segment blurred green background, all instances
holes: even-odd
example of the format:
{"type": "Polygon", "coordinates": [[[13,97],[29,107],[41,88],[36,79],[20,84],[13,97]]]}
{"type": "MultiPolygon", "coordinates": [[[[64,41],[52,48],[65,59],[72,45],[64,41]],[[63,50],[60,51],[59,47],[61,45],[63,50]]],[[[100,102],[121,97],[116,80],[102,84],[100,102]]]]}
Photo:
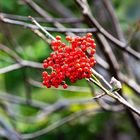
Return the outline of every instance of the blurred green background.
{"type": "MultiPolygon", "coordinates": [[[[47,127],[56,122],[62,119],[67,116],[74,114],[74,113],[92,109],[90,113],[85,112],[79,117],[72,120],[62,126],[55,129],[42,136],[32,139],[37,140],[53,140],[57,139],[74,140],[108,140],[112,140],[114,136],[114,140],[128,140],[139,139],[132,125],[129,120],[128,116],[124,113],[113,113],[109,111],[99,111],[99,105],[96,103],[90,103],[79,105],[74,104],[60,110],[61,111],[57,110],[42,119],[34,120],[39,112],[40,114],[40,109],[34,108],[27,104],[26,105],[7,102],[0,98],[0,103],[9,106],[11,110],[15,113],[14,116],[8,114],[6,109],[1,104],[0,110],[0,114],[9,125],[15,128],[18,132],[23,133],[29,133],[37,131],[47,127]]],[[[12,71],[4,74],[0,74],[0,95],[8,94],[20,97],[22,100],[26,99],[27,102],[31,100],[40,102],[47,106],[64,101],[91,98],[92,96],[88,83],[84,80],[78,81],[74,84],[68,83],[70,85],[69,89],[65,90],[61,89],[56,89],[52,88],[50,89],[39,87],[40,85],[35,83],[36,81],[41,82],[42,80],[41,76],[42,70],[35,68],[23,67],[23,68],[12,71]]],[[[16,25],[7,24],[0,22],[0,43],[3,44],[16,52],[19,56],[25,60],[33,61],[42,63],[43,60],[48,57],[51,52],[50,46],[44,41],[35,34],[29,29],[16,25]]],[[[115,9],[116,14],[119,19],[120,25],[127,38],[128,38],[128,32],[132,30],[132,26],[136,23],[140,16],[140,0],[129,0],[125,1],[119,0],[111,0],[112,3],[115,9]]],[[[33,0],[53,17],[58,18],[65,17],[69,14],[74,17],[80,18],[82,17],[80,13],[79,9],[73,0],[57,0],[62,4],[60,5],[64,7],[68,10],[68,14],[58,12],[60,9],[58,11],[53,9],[52,3],[57,1],[43,0],[33,0]]],[[[25,16],[30,16],[39,17],[39,15],[21,0],[0,0],[0,12],[10,14],[25,16]]],[[[102,12],[104,12],[102,6],[102,0],[89,0],[90,5],[94,16],[99,19],[98,15],[102,12]]],[[[8,55],[4,52],[0,50],[0,68],[8,66],[16,62],[8,55]]],[[[108,28],[110,26],[109,19],[103,23],[104,27],[108,28]]],[[[131,91],[128,87],[124,85],[124,89],[127,93],[131,93],[131,91]]],[[[44,26],[49,27],[53,27],[52,23],[43,23],[44,26]]],[[[53,32],[52,33],[54,36],[58,34],[64,37],[64,34],[53,32]]],[[[132,42],[134,44],[138,41],[136,36],[132,42]]],[[[71,27],[71,24],[66,24],[65,27],[71,27]]],[[[84,25],[79,25],[79,27],[86,27],[86,25],[82,24],[84,25]]]]}

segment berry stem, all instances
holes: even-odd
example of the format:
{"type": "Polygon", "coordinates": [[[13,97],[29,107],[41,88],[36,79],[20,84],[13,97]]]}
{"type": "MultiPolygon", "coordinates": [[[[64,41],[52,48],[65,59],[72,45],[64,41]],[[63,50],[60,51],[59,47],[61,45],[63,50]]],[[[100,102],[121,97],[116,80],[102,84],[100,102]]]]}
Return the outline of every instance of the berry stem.
{"type": "Polygon", "coordinates": [[[37,26],[44,32],[46,36],[52,40],[56,40],[55,37],[54,37],[46,30],[32,17],[30,15],[29,17],[33,23],[37,26]]]}
{"type": "Polygon", "coordinates": [[[87,79],[87,80],[93,83],[105,92],[105,94],[106,94],[111,97],[115,99],[128,108],[132,111],[135,112],[139,117],[140,115],[140,111],[135,108],[131,105],[121,96],[117,94],[114,94],[114,93],[111,88],[110,90],[109,90],[104,87],[99,81],[99,83],[95,80],[91,78],[87,79]]]}

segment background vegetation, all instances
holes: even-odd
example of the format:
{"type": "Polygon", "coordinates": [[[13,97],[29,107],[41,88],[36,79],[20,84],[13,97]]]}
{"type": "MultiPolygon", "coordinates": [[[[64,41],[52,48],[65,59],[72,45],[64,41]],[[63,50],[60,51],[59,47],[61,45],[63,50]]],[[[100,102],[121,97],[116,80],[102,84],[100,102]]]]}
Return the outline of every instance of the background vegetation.
{"type": "MultiPolygon", "coordinates": [[[[23,138],[27,139],[42,140],[64,139],[69,140],[73,139],[84,140],[89,140],[93,139],[98,140],[136,140],[140,139],[140,134],[139,117],[126,111],[112,111],[111,107],[116,107],[120,108],[118,104],[110,102],[106,103],[109,107],[109,109],[104,109],[96,102],[80,102],[81,100],[92,98],[93,94],[102,92],[95,86],[90,86],[86,80],[77,81],[76,83],[72,84],[68,81],[69,87],[66,91],[61,88],[56,89],[52,88],[48,89],[41,86],[42,77],[41,79],[42,67],[40,64],[44,59],[48,57],[51,52],[49,44],[35,33],[36,30],[32,30],[31,28],[27,28],[25,23],[32,24],[30,20],[26,16],[40,17],[40,20],[45,20],[41,24],[51,30],[51,35],[60,35],[64,38],[67,31],[62,32],[57,30],[65,27],[67,28],[71,28],[75,34],[82,36],[86,34],[86,29],[97,29],[95,28],[89,28],[90,26],[87,22],[88,20],[83,21],[82,11],[74,0],[1,0],[0,3],[0,126],[0,139],[10,139],[14,140],[23,138]],[[18,62],[19,58],[27,62],[20,67],[20,61],[18,62]],[[4,18],[12,20],[12,24],[7,22],[4,18]],[[24,26],[20,26],[18,21],[24,22],[24,26]],[[62,23],[63,27],[59,28],[58,22],[62,23]],[[85,32],[81,32],[79,28],[84,28],[85,32]],[[8,69],[11,65],[14,70],[8,69]],[[12,15],[18,15],[23,17],[17,17],[12,15]],[[17,68],[14,64],[18,64],[17,68]],[[14,26],[14,21],[16,21],[14,26]],[[73,29],[78,29],[77,31],[73,29]],[[25,135],[29,133],[30,135],[25,135]]],[[[140,52],[140,34],[139,29],[140,25],[139,21],[140,17],[140,4],[139,0],[129,0],[125,1],[119,0],[88,0],[92,13],[96,20],[112,35],[129,45],[138,52],[140,52]],[[107,9],[108,3],[115,14],[117,21],[114,21],[108,8],[107,9]],[[119,35],[116,26],[121,30],[119,35]]],[[[126,75],[127,80],[123,81],[124,78],[121,79],[123,86],[123,94],[127,99],[131,103],[139,109],[140,105],[140,89],[139,85],[140,81],[139,63],[139,59],[135,59],[126,53],[123,57],[124,52],[118,49],[117,45],[109,42],[119,65],[119,71],[126,75]],[[131,84],[131,78],[135,82],[131,84]]],[[[97,56],[97,64],[95,68],[98,71],[109,81],[114,74],[111,70],[114,69],[111,67],[108,71],[102,68],[102,65],[107,64],[100,60],[97,56]],[[98,62],[100,61],[101,65],[98,62]]],[[[97,43],[97,53],[101,58],[109,63],[104,52],[102,45],[96,36],[96,33],[93,33],[97,43]]]]}

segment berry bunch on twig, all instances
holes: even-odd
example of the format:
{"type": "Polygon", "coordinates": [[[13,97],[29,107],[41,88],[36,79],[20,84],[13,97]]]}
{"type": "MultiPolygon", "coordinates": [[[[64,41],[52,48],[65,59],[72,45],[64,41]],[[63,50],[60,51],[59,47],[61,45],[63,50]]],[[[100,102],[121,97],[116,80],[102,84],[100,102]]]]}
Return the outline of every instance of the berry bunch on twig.
{"type": "Polygon", "coordinates": [[[43,85],[44,85],[48,88],[50,88],[52,86],[56,87],[56,89],[59,85],[63,85],[63,88],[67,88],[67,85],[65,81],[66,78],[69,78],[71,82],[75,83],[77,79],[79,80],[83,78],[90,78],[90,77],[92,73],[91,68],[92,67],[96,64],[94,57],[96,45],[94,41],[94,39],[92,39],[92,35],[91,33],[87,33],[86,36],[82,37],[77,36],[75,37],[66,36],[66,40],[68,41],[70,45],[67,46],[66,44],[61,41],[61,36],[56,36],[56,39],[51,42],[51,46],[53,50],[53,51],[48,58],[43,61],[43,66],[45,69],[50,68],[51,68],[51,72],[50,74],[46,71],[45,70],[42,74],[43,78],[43,85]]]}

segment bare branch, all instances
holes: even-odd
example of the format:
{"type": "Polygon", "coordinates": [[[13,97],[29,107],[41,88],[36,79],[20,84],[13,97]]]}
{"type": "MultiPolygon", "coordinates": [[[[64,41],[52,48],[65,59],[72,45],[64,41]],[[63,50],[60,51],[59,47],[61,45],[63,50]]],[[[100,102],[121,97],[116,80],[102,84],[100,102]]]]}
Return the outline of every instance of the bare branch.
{"type": "MultiPolygon", "coordinates": [[[[66,23],[70,24],[68,23],[80,23],[84,20],[81,19],[73,18],[74,17],[68,18],[51,18],[53,17],[49,18],[51,17],[46,18],[34,17],[38,22],[47,23],[54,23],[55,22],[66,23]]],[[[30,21],[28,17],[24,16],[10,14],[4,13],[0,13],[0,17],[2,17],[13,20],[28,21],[30,21]]]]}
{"type": "Polygon", "coordinates": [[[106,58],[109,65],[109,69],[111,76],[116,76],[114,77],[118,78],[118,75],[119,65],[113,52],[110,45],[109,44],[106,39],[101,33],[97,33],[97,38],[100,44],[99,46],[101,50],[102,50],[104,55],[105,55],[105,59],[106,58]]]}
{"type": "Polygon", "coordinates": [[[1,74],[13,71],[19,69],[23,67],[24,66],[18,63],[17,64],[13,64],[9,66],[2,68],[0,68],[0,74],[1,74]]]}
{"type": "Polygon", "coordinates": [[[2,44],[0,44],[0,50],[4,51],[5,52],[9,55],[15,60],[18,62],[20,61],[20,57],[16,54],[18,53],[14,53],[16,52],[6,46],[2,44]]]}
{"type": "Polygon", "coordinates": [[[121,29],[119,22],[114,10],[112,4],[111,5],[111,1],[108,0],[104,0],[102,1],[105,7],[105,9],[106,9],[108,13],[110,18],[111,18],[113,25],[115,28],[114,28],[118,39],[125,42],[125,40],[122,32],[121,29]]]}
{"type": "Polygon", "coordinates": [[[43,67],[41,63],[31,61],[23,60],[21,61],[20,62],[20,63],[13,64],[9,66],[2,68],[0,68],[0,74],[6,73],[11,71],[19,69],[25,67],[29,67],[34,68],[43,69],[43,67]]]}
{"type": "MultiPolygon", "coordinates": [[[[61,90],[72,91],[83,93],[91,92],[90,91],[90,89],[86,87],[74,86],[70,86],[66,89],[65,89],[62,87],[56,88],[58,89],[51,87],[51,89],[61,90]]],[[[36,81],[32,79],[29,79],[28,83],[29,81],[29,85],[30,84],[36,87],[42,88],[46,88],[41,84],[43,83],[36,81]]]]}
{"type": "Polygon", "coordinates": [[[89,82],[90,81],[95,84],[99,87],[109,96],[115,99],[125,106],[126,107],[135,113],[139,116],[140,116],[140,111],[135,108],[131,105],[120,95],[116,92],[115,93],[115,94],[110,91],[109,91],[103,87],[103,86],[99,84],[94,80],[91,78],[89,78],[89,82]]]}
{"type": "Polygon", "coordinates": [[[93,114],[98,112],[99,114],[101,111],[103,110],[101,110],[97,108],[98,109],[95,109],[85,110],[74,113],[73,114],[62,119],[55,122],[49,126],[43,129],[36,132],[35,132],[28,134],[23,134],[22,137],[24,139],[30,139],[38,137],[48,133],[51,131],[52,131],[57,128],[60,127],[65,124],[77,118],[81,117],[85,115],[87,115],[91,113],[93,113],[93,114]]]}
{"type": "Polygon", "coordinates": [[[25,105],[30,106],[34,108],[41,109],[43,109],[49,104],[45,103],[35,100],[33,100],[30,104],[26,102],[26,100],[24,98],[14,95],[7,93],[0,92],[0,99],[7,101],[11,103],[25,105]]]}
{"type": "MultiPolygon", "coordinates": [[[[64,27],[59,28],[47,27],[42,26],[44,29],[50,32],[59,32],[64,33],[68,32],[79,33],[85,33],[90,32],[94,33],[97,32],[96,28],[62,28],[64,27]]],[[[13,20],[5,18],[0,18],[1,21],[5,23],[16,25],[23,26],[24,28],[35,29],[39,29],[39,27],[35,25],[31,24],[21,21],[17,20],[13,20]]]]}
{"type": "Polygon", "coordinates": [[[22,140],[19,134],[12,128],[10,128],[12,127],[8,125],[4,120],[4,118],[0,117],[0,124],[3,128],[5,130],[6,136],[9,140],[22,140]]]}
{"type": "Polygon", "coordinates": [[[140,53],[134,50],[129,47],[126,47],[126,43],[122,42],[116,38],[114,37],[105,30],[97,21],[92,15],[90,12],[89,7],[87,4],[87,1],[83,0],[76,0],[77,4],[79,5],[83,12],[84,17],[86,22],[88,22],[89,25],[93,27],[96,27],[99,33],[100,32],[102,34],[113,43],[117,45],[119,49],[120,49],[126,52],[135,58],[135,59],[140,60],[140,53]]]}

